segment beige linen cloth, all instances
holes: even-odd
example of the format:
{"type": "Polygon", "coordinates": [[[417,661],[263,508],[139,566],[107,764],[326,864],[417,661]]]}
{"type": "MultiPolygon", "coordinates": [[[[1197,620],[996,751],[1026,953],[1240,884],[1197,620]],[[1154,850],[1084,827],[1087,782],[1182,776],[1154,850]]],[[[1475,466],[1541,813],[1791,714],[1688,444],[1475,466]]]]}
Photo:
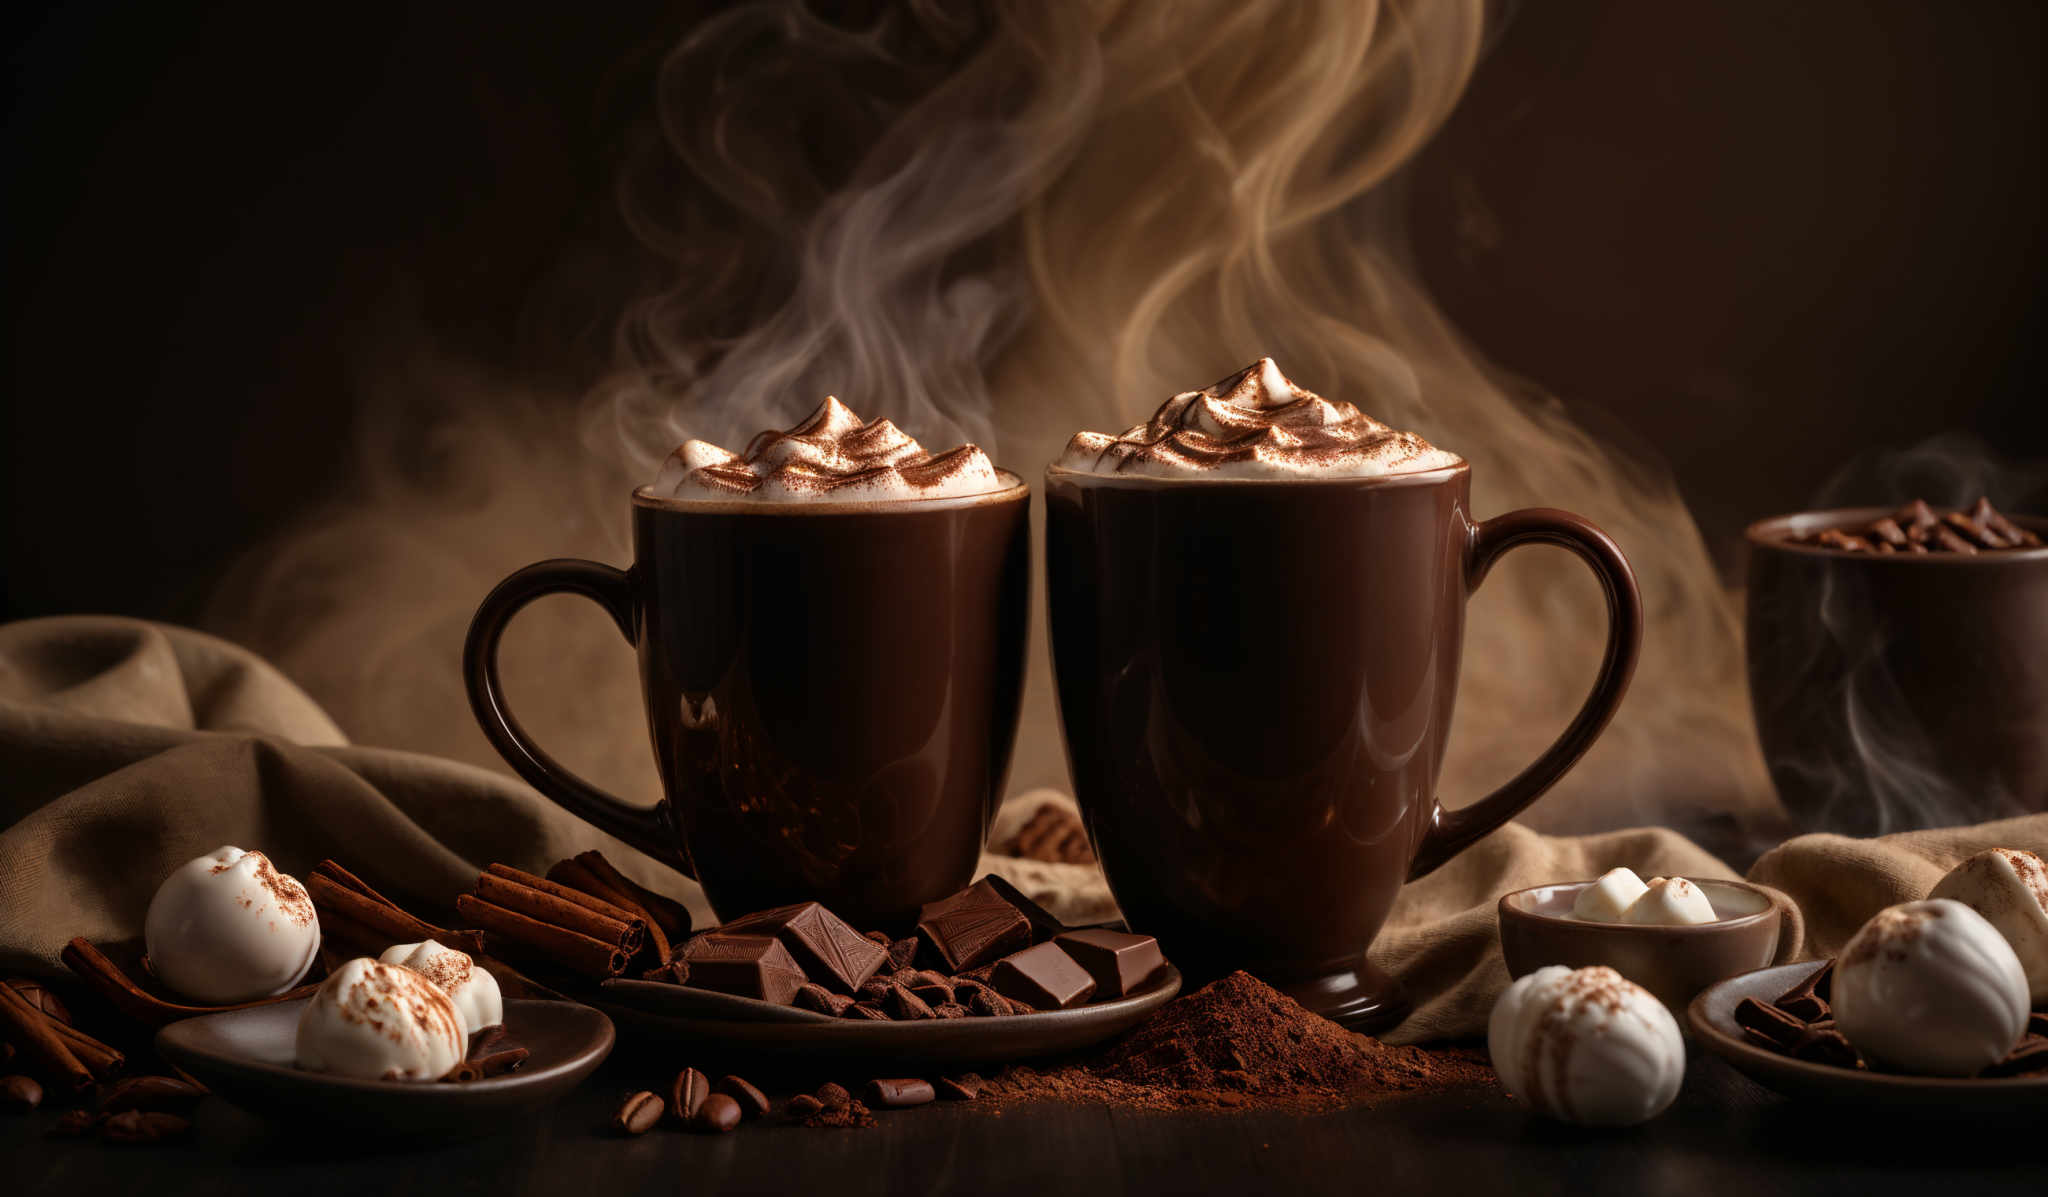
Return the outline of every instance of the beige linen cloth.
{"type": "MultiPolygon", "coordinates": [[[[135,939],[157,882],[179,864],[224,844],[263,849],[292,874],[332,855],[377,887],[428,910],[445,909],[492,860],[536,870],[575,852],[598,847],[639,881],[683,899],[707,923],[709,911],[696,885],[568,815],[508,776],[433,757],[352,745],[315,703],[280,673],[246,650],[194,631],[122,618],[80,616],[0,625],[0,969],[55,970],[61,945],[74,934],[102,943],[135,939]]],[[[1371,956],[1405,981],[1416,1010],[1389,1038],[1409,1042],[1482,1035],[1489,1006],[1507,980],[1497,944],[1494,905],[1502,893],[1534,884],[1591,877],[1624,863],[1644,874],[1732,877],[1727,866],[1673,832],[1652,827],[1577,838],[1550,838],[1511,824],[1404,891],[1371,956]]],[[[1812,946],[1831,952],[1871,913],[1889,903],[1920,897],[1953,862],[1984,846],[2048,849],[2048,815],[1989,825],[1861,842],[1819,835],[1792,841],[1763,858],[1752,875],[1797,897],[1812,921],[1812,946]]],[[[1097,870],[990,856],[983,860],[1071,920],[1100,917],[1112,907],[1097,870]]],[[[1042,801],[1071,802],[1041,790],[1011,803],[995,830],[995,844],[1042,801]]],[[[1786,931],[1797,944],[1803,931],[1795,918],[1786,931]]]]}

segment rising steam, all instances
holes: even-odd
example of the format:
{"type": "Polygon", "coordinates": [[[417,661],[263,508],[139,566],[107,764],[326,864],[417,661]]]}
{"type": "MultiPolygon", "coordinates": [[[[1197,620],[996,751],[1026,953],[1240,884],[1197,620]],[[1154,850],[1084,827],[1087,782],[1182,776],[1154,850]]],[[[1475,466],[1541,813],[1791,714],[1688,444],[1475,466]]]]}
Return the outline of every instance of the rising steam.
{"type": "MultiPolygon", "coordinates": [[[[746,5],[702,24],[664,59],[644,134],[622,171],[619,207],[663,282],[619,280],[617,357],[585,395],[527,394],[486,367],[444,360],[393,329],[363,371],[359,488],[344,508],[258,556],[224,586],[215,625],[274,657],[362,740],[497,764],[470,721],[455,668],[468,616],[492,582],[526,561],[565,554],[624,563],[627,495],[686,434],[725,444],[794,421],[830,392],[934,445],[970,438],[1034,482],[1073,430],[1130,425],[1164,399],[1270,353],[1300,382],[1469,458],[1479,515],[1535,504],[1576,509],[1614,534],[1638,569],[1650,618],[1642,667],[1613,730],[1532,819],[1553,828],[1654,820],[1688,807],[1754,812],[1771,803],[1747,720],[1733,607],[1668,476],[1618,456],[1574,426],[1558,404],[1501,379],[1444,321],[1407,266],[1401,169],[1447,117],[1479,61],[1485,15],[1480,2],[1097,3],[886,6],[871,26],[837,26],[793,1],[746,5]]],[[[1473,605],[1444,798],[1467,802],[1532,759],[1567,720],[1591,681],[1603,634],[1598,587],[1562,553],[1522,553],[1492,575],[1473,605]]],[[[507,639],[510,695],[538,736],[600,783],[650,802],[657,792],[629,653],[599,612],[559,599],[528,614],[507,639]]],[[[1040,621],[1012,789],[1065,782],[1040,621]]]]}

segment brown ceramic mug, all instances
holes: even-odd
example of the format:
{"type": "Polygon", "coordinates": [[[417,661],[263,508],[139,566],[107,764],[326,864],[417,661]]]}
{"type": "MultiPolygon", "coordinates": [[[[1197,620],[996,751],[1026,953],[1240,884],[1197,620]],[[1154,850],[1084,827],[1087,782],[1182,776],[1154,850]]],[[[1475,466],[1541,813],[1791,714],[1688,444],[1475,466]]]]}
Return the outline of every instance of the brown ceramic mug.
{"type": "Polygon", "coordinates": [[[1197,973],[1244,967],[1318,1011],[1353,1026],[1383,1026],[1402,1010],[1394,984],[1364,959],[1403,882],[1425,874],[1526,807],[1579,759],[1616,711],[1636,662],[1642,623],[1637,583],[1619,548],[1588,521],[1563,511],[1531,508],[1477,523],[1469,516],[1469,466],[1378,477],[1282,482],[1139,479],[1051,469],[1047,479],[1049,600],[1057,692],[1074,784],[1115,898],[1131,926],[1159,936],[1170,958],[1197,973]],[[1610,625],[1604,659],[1590,695],[1557,742],[1500,790],[1461,810],[1443,810],[1434,796],[1458,678],[1466,600],[1503,552],[1528,543],[1569,548],[1594,570],[1606,593],[1610,625]]]}
{"type": "Polygon", "coordinates": [[[972,497],[853,503],[662,501],[643,488],[632,496],[636,564],[626,571],[583,560],[548,560],[513,573],[486,597],[471,625],[464,660],[469,696],[482,729],[509,764],[542,793],[600,828],[699,879],[720,917],[815,899],[862,927],[897,926],[970,881],[1006,776],[1021,700],[1029,595],[1029,490],[1012,474],[1006,490],[972,497]],[[537,597],[558,592],[579,594],[602,605],[638,653],[647,718],[666,798],[652,809],[628,805],[575,776],[534,743],[505,705],[496,663],[497,642],[511,617],[537,597]]]}

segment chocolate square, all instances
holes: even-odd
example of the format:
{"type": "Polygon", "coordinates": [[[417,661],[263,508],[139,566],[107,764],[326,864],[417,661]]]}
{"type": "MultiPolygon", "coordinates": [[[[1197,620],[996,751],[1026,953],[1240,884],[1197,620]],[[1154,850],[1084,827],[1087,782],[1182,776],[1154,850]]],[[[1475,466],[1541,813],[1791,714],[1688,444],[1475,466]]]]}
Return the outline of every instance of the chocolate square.
{"type": "Polygon", "coordinates": [[[1053,938],[1068,929],[1066,925],[1004,878],[996,874],[989,874],[980,880],[1025,915],[1032,927],[1032,944],[1041,943],[1053,938]]]}
{"type": "Polygon", "coordinates": [[[720,931],[701,934],[686,942],[681,954],[688,965],[687,986],[788,1005],[808,978],[779,939],[766,935],[736,935],[720,931]]]}
{"type": "Polygon", "coordinates": [[[1164,971],[1166,963],[1155,937],[1101,929],[1062,933],[1053,941],[1096,981],[1095,999],[1123,997],[1142,989],[1164,971]]]}
{"type": "Polygon", "coordinates": [[[1086,1003],[1096,990],[1096,981],[1054,941],[1028,948],[999,960],[992,974],[992,985],[998,994],[1037,1010],[1065,1009],[1086,1003]]]}
{"type": "Polygon", "coordinates": [[[805,902],[743,916],[718,928],[722,934],[775,935],[811,978],[845,994],[852,994],[887,962],[888,951],[816,902],[805,902]]]}
{"type": "Polygon", "coordinates": [[[1023,912],[1011,904],[984,878],[954,896],[923,906],[917,930],[944,964],[947,972],[959,974],[1031,944],[1033,928],[1023,912]]]}

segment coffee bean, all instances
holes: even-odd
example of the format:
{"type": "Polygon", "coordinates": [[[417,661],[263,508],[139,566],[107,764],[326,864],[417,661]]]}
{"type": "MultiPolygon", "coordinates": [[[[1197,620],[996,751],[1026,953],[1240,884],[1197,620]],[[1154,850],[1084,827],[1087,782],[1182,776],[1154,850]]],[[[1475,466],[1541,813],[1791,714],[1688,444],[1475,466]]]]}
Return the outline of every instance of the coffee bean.
{"type": "Polygon", "coordinates": [[[150,1144],[178,1139],[189,1133],[191,1124],[186,1119],[170,1113],[135,1110],[128,1110],[105,1118],[99,1125],[99,1137],[106,1142],[129,1144],[150,1144]]]}
{"type": "Polygon", "coordinates": [[[206,1094],[205,1090],[175,1077],[155,1075],[143,1075],[123,1079],[107,1089],[101,1098],[99,1108],[102,1113],[111,1114],[133,1109],[187,1112],[206,1094]]]}
{"type": "Polygon", "coordinates": [[[41,1085],[29,1076],[16,1074],[0,1077],[0,1111],[12,1113],[27,1113],[39,1107],[44,1095],[41,1085]]]}
{"type": "Polygon", "coordinates": [[[680,1123],[687,1123],[697,1112],[711,1090],[710,1082],[704,1074],[693,1068],[685,1068],[678,1073],[671,1086],[668,1110],[674,1120],[680,1123]]]}
{"type": "Polygon", "coordinates": [[[821,1112],[825,1107],[814,1095],[800,1094],[789,1099],[786,1105],[786,1112],[790,1117],[798,1119],[807,1119],[821,1112]]]}
{"type": "Polygon", "coordinates": [[[943,1019],[954,1019],[970,1017],[967,1008],[956,1002],[946,1002],[933,1006],[933,1011],[936,1018],[943,1019]]]}
{"type": "Polygon", "coordinates": [[[721,1093],[713,1093],[705,1098],[688,1124],[690,1129],[705,1133],[728,1133],[742,1121],[742,1109],[739,1103],[731,1097],[721,1093]]]}
{"type": "Polygon", "coordinates": [[[770,1102],[759,1089],[736,1075],[729,1075],[722,1078],[715,1086],[715,1092],[729,1097],[739,1104],[744,1117],[750,1118],[765,1115],[770,1109],[770,1102]]]}
{"type": "Polygon", "coordinates": [[[901,1079],[877,1079],[869,1082],[863,1096],[869,1107],[904,1108],[930,1103],[934,1100],[935,1092],[932,1084],[921,1079],[905,1078],[901,1079]]]}
{"type": "Polygon", "coordinates": [[[979,1078],[971,1075],[958,1078],[940,1078],[933,1083],[934,1090],[939,1099],[951,1101],[976,1101],[981,1083],[979,1078]]]}
{"type": "Polygon", "coordinates": [[[650,1091],[638,1091],[625,1097],[612,1116],[610,1125],[614,1131],[629,1135],[640,1135],[651,1129],[661,1118],[665,1109],[665,1103],[658,1095],[650,1091]]]}

